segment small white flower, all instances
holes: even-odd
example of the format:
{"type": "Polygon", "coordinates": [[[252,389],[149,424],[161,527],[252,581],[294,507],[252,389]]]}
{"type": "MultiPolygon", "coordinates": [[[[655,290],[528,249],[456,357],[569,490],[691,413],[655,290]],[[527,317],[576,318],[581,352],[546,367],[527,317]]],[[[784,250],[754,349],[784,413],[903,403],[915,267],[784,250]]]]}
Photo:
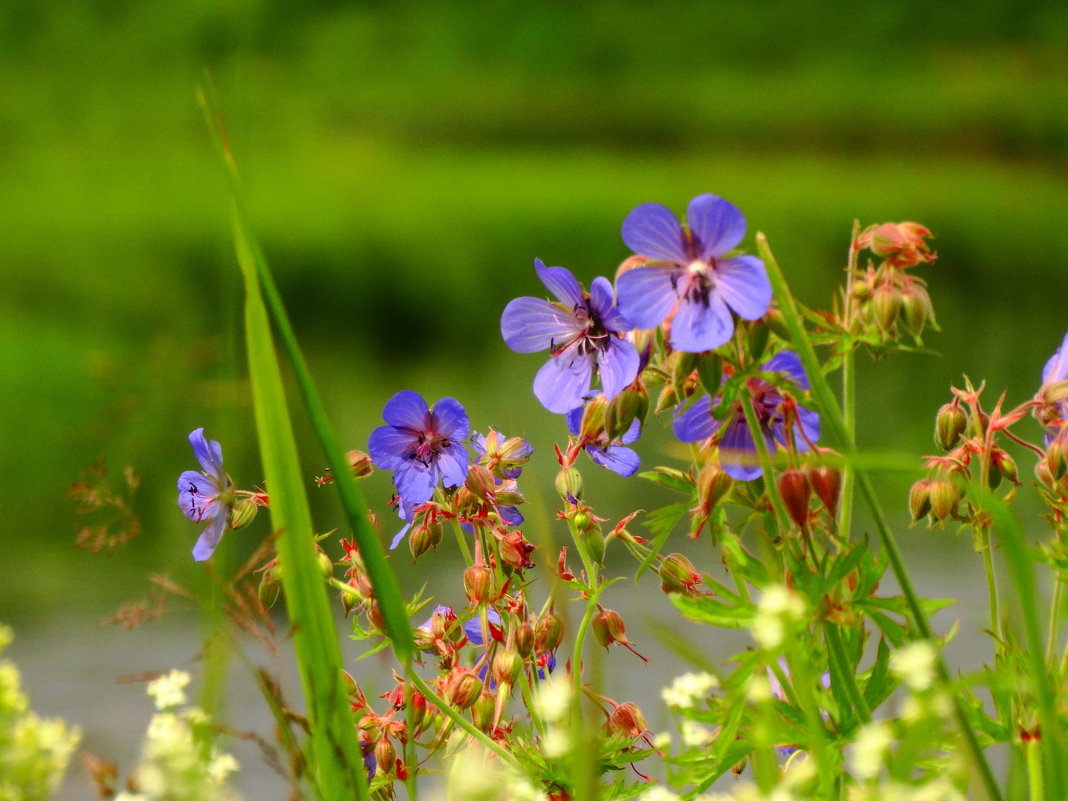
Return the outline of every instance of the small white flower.
{"type": "Polygon", "coordinates": [[[661,697],[668,705],[680,708],[692,708],[696,701],[704,699],[711,690],[717,687],[719,683],[716,677],[706,672],[696,673],[688,672],[677,677],[671,685],[661,690],[661,697]]]}
{"type": "Polygon", "coordinates": [[[758,673],[751,676],[746,686],[746,693],[748,700],[752,703],[757,704],[771,701],[774,697],[771,685],[766,676],[758,673]]]}
{"type": "Polygon", "coordinates": [[[672,734],[667,731],[656,734],[652,739],[652,744],[654,749],[662,751],[667,750],[670,748],[672,741],[672,734]]]}
{"type": "Polygon", "coordinates": [[[761,647],[767,650],[775,650],[782,646],[788,631],[805,618],[807,611],[803,598],[783,585],[771,585],[765,589],[757,606],[757,610],[750,627],[753,637],[761,647]]]}
{"type": "Polygon", "coordinates": [[[884,758],[894,740],[893,733],[888,723],[879,721],[866,724],[860,728],[853,743],[850,759],[850,765],[855,777],[861,780],[866,780],[876,777],[882,769],[884,758]]]}
{"type": "Polygon", "coordinates": [[[682,739],[685,745],[693,747],[699,747],[707,745],[711,739],[712,731],[707,727],[693,720],[686,719],[682,721],[680,728],[682,739]]]}
{"type": "Polygon", "coordinates": [[[934,683],[937,654],[933,646],[927,640],[917,640],[907,644],[891,655],[889,667],[892,673],[899,678],[913,691],[921,692],[930,688],[934,683]]]}
{"type": "Polygon", "coordinates": [[[545,722],[557,722],[563,720],[570,708],[571,703],[572,689],[568,682],[560,680],[540,682],[534,701],[535,710],[545,722]]]}
{"type": "Polygon", "coordinates": [[[568,754],[571,749],[571,740],[568,731],[555,726],[552,726],[541,739],[541,749],[543,754],[549,758],[559,758],[568,754]]]}
{"type": "Polygon", "coordinates": [[[178,706],[186,702],[186,697],[184,689],[190,682],[191,678],[189,674],[183,671],[173,670],[167,674],[159,677],[148,684],[147,693],[152,697],[157,708],[162,710],[178,706]]]}
{"type": "Polygon", "coordinates": [[[679,801],[679,796],[661,785],[654,785],[640,795],[641,801],[679,801]]]}

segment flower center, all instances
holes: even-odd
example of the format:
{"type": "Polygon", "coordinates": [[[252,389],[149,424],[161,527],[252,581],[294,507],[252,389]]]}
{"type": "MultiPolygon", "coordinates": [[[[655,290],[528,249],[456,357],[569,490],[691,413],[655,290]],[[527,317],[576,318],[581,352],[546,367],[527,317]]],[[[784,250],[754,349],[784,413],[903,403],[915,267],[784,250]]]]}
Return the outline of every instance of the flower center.
{"type": "Polygon", "coordinates": [[[437,457],[439,453],[450,445],[450,441],[432,430],[419,433],[418,439],[409,457],[418,461],[428,467],[437,457]]]}

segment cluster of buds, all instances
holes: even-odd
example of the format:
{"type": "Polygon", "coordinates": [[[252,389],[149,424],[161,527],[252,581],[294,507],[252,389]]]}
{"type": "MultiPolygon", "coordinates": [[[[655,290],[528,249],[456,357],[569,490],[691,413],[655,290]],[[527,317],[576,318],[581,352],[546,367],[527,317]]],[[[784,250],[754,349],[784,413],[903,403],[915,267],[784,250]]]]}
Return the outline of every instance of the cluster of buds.
{"type": "Polygon", "coordinates": [[[807,534],[814,513],[811,507],[812,496],[815,495],[833,520],[836,513],[841,484],[841,474],[837,468],[824,464],[817,464],[802,468],[789,468],[780,475],[777,482],[777,488],[791,519],[803,534],[807,534]]]}
{"type": "Polygon", "coordinates": [[[417,689],[410,687],[402,680],[394,676],[397,683],[393,689],[381,696],[388,701],[388,708],[381,714],[373,710],[355,680],[347,673],[343,673],[349,688],[349,701],[359,735],[364,761],[370,776],[383,775],[402,780],[408,777],[407,768],[398,757],[395,740],[403,746],[410,737],[418,737],[434,720],[428,715],[426,698],[417,689]]]}
{"type": "Polygon", "coordinates": [[[854,252],[866,249],[882,260],[877,266],[870,262],[864,270],[857,270],[851,275],[850,302],[854,304],[860,320],[883,342],[896,341],[900,335],[899,325],[918,342],[927,324],[936,326],[933,307],[924,281],[908,273],[906,269],[925,263],[933,263],[937,257],[925,240],[933,235],[927,228],[915,222],[886,223],[870,227],[856,238],[853,245],[854,252]]]}

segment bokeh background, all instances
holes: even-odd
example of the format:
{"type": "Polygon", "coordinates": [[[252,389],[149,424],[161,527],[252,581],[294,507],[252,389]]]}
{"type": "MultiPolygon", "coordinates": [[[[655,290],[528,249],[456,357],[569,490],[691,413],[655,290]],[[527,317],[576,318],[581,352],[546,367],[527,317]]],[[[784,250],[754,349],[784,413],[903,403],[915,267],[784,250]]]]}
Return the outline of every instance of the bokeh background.
{"type": "MultiPolygon", "coordinates": [[[[568,266],[584,281],[612,271],[628,253],[619,238],[620,222],[637,203],[657,200],[681,212],[695,193],[716,192],[743,208],[753,231],[764,230],[798,296],[811,306],[826,306],[841,277],[852,224],[917,219],[936,231],[940,262],[925,272],[943,330],[926,338],[935,355],[908,355],[860,368],[860,443],[914,457],[931,451],[932,416],[964,372],[1017,402],[1034,393],[1042,366],[1068,329],[1068,11],[1060,2],[837,3],[833,0],[684,2],[315,2],[60,0],[0,6],[0,426],[3,556],[0,562],[0,617],[17,627],[12,654],[25,664],[37,707],[82,722],[94,751],[126,749],[115,729],[140,727],[149,712],[135,687],[131,723],[94,724],[93,711],[118,672],[167,669],[161,650],[96,622],[147,589],[148,572],[203,587],[202,571],[187,556],[196,534],[174,506],[176,475],[193,464],[185,435],[200,425],[223,444],[230,473],[244,486],[260,481],[241,339],[241,287],[231,247],[226,185],[195,94],[209,80],[216,92],[256,226],[336,426],[350,447],[363,447],[386,399],[402,387],[462,400],[476,426],[528,437],[540,452],[526,479],[531,498],[551,499],[551,442],[564,436],[561,421],[540,408],[528,390],[541,357],[512,355],[499,338],[499,311],[515,295],[542,294],[531,259],[568,266]],[[72,545],[82,521],[64,490],[99,460],[118,484],[127,465],[142,479],[134,501],[142,535],[113,555],[90,555],[72,545]]],[[[902,535],[920,566],[935,564],[927,593],[940,594],[953,574],[967,587],[980,569],[965,538],[920,528],[902,535]]],[[[591,480],[591,499],[609,519],[664,500],[636,482],[600,475],[591,480]]],[[[189,603],[174,613],[188,636],[174,658],[196,659],[197,611],[189,603]]],[[[245,556],[268,528],[264,519],[224,548],[226,560],[245,556]]],[[[647,464],[676,458],[654,422],[642,451],[647,464]]],[[[903,531],[907,479],[888,479],[882,490],[903,531]]],[[[297,415],[309,485],[323,462],[297,415]]],[[[313,497],[322,531],[340,522],[328,491],[313,497]]],[[[380,475],[365,486],[381,515],[390,484],[380,475]]],[[[397,558],[408,587],[426,577],[397,558]]],[[[545,513],[531,525],[553,534],[545,513]]]]}

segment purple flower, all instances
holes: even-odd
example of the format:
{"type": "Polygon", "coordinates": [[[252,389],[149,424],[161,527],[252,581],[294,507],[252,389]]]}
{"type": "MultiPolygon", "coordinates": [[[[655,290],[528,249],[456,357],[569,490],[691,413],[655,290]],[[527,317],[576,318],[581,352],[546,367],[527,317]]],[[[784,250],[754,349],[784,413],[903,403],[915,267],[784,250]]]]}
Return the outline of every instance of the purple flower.
{"type": "MultiPolygon", "coordinates": [[[[1042,373],[1042,387],[1059,382],[1068,381],[1068,334],[1066,334],[1060,347],[1047,362],[1042,373]]],[[[1045,444],[1047,448],[1056,437],[1068,415],[1068,401],[1058,401],[1056,406],[1060,413],[1060,419],[1054,424],[1046,427],[1045,438],[1045,444]]]]}
{"type": "MultiPolygon", "coordinates": [[[[603,430],[595,440],[584,443],[585,450],[594,462],[624,477],[631,477],[637,470],[641,461],[638,455],[633,449],[624,446],[634,443],[641,435],[641,422],[636,417],[626,432],[617,440],[610,441],[603,430]]],[[[579,436],[585,407],[579,407],[568,412],[566,420],[569,432],[574,436],[579,436]]]]}
{"type": "Polygon", "coordinates": [[[643,329],[655,328],[674,312],[671,328],[671,346],[678,351],[700,352],[714,349],[726,343],[733,333],[734,324],[731,312],[746,320],[758,320],[766,311],[773,295],[762,260],[752,255],[725,256],[741,242],[746,230],[745,218],[736,206],[714,195],[704,194],[693,199],[688,206],[686,227],[682,226],[671,211],[661,204],[649,203],[638,206],[626,218],[622,227],[622,239],[631,250],[649,260],[650,264],[625,271],[617,279],[618,309],[633,327],[643,329]]]}
{"type": "Polygon", "coordinates": [[[587,294],[570,271],[562,267],[546,267],[541,260],[535,259],[535,268],[540,280],[557,299],[556,303],[532,297],[521,297],[509,302],[502,315],[501,330],[505,343],[516,352],[531,353],[549,349],[551,358],[539,371],[534,382],[534,391],[540,402],[551,412],[564,414],[581,405],[589,389],[595,371],[599,374],[606,396],[610,399],[635,380],[639,367],[639,356],[633,344],[617,335],[631,328],[614,304],[612,284],[604,277],[595,278],[587,294]]]}
{"type": "MultiPolygon", "coordinates": [[[[699,442],[720,431],[719,458],[725,472],[739,480],[751,480],[761,475],[755,442],[749,429],[741,403],[736,401],[723,420],[716,420],[711,413],[719,398],[713,401],[707,394],[687,409],[677,413],[673,423],[675,436],[683,442],[699,442]]],[[[776,443],[785,446],[787,442],[787,433],[783,410],[784,397],[777,386],[759,376],[747,380],[745,391],[749,392],[767,447],[772,450],[776,443]]],[[[801,389],[808,389],[809,384],[798,355],[789,351],[781,351],[761,367],[762,371],[782,374],[801,389]]],[[[798,451],[806,451],[809,443],[818,441],[820,429],[818,413],[796,405],[797,420],[802,436],[795,432],[794,443],[798,451]]]]}
{"type": "Polygon", "coordinates": [[[204,561],[212,555],[226,529],[229,513],[236,499],[233,486],[225,472],[220,443],[206,439],[201,427],[190,433],[189,438],[194,454],[202,468],[201,472],[189,470],[182,473],[178,480],[178,504],[183,513],[197,524],[208,521],[192,552],[196,561],[204,561]]]}
{"type": "Polygon", "coordinates": [[[422,397],[414,391],[402,390],[389,400],[383,410],[383,418],[387,424],[374,430],[369,439],[369,452],[373,462],[379,469],[394,470],[393,480],[401,499],[401,516],[410,521],[410,511],[431,499],[439,480],[446,487],[456,487],[463,483],[467,475],[468,455],[463,443],[469,432],[468,416],[460,403],[451,397],[441,398],[431,410],[422,397]]]}

